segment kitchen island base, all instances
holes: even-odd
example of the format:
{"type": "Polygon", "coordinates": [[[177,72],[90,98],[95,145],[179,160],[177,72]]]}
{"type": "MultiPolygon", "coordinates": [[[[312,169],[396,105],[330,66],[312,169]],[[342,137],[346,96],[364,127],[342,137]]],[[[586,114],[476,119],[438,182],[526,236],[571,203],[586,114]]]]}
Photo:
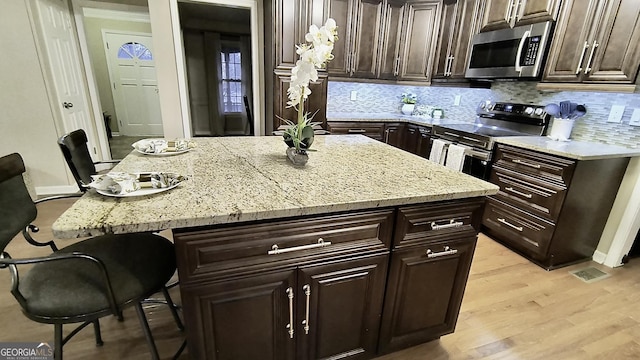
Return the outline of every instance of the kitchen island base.
{"type": "Polygon", "coordinates": [[[454,331],[475,247],[484,201],[483,197],[332,214],[318,215],[173,230],[176,249],[190,356],[197,359],[308,359],[331,358],[367,359],[438,338],[454,331]]]}

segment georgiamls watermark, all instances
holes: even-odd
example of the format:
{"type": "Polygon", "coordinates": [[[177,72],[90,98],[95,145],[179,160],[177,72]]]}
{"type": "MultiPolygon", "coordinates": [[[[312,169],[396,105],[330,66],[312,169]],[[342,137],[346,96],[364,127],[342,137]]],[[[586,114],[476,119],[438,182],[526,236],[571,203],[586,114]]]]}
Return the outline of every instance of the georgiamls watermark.
{"type": "Polygon", "coordinates": [[[52,346],[44,342],[39,343],[37,342],[0,342],[0,360],[53,360],[54,356],[54,351],[52,346]]]}

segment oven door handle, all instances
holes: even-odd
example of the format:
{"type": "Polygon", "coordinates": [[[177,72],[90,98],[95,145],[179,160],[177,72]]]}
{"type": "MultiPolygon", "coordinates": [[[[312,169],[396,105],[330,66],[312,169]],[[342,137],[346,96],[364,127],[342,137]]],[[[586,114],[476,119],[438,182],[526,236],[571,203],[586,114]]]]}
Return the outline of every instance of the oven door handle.
{"type": "Polygon", "coordinates": [[[467,155],[484,161],[489,161],[491,157],[491,153],[487,152],[483,152],[477,151],[473,149],[470,149],[466,151],[467,155]]]}
{"type": "Polygon", "coordinates": [[[521,53],[527,38],[531,35],[531,30],[527,30],[523,35],[520,41],[519,45],[515,62],[515,71],[519,73],[521,73],[523,68],[520,64],[521,58],[521,53]]]}

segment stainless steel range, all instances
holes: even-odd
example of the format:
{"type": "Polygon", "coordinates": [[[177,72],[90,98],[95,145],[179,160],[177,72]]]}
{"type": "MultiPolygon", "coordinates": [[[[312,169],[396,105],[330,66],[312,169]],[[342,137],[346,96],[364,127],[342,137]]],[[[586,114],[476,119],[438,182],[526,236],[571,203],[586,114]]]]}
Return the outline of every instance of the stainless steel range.
{"type": "Polygon", "coordinates": [[[441,139],[447,143],[457,144],[468,148],[466,159],[462,171],[471,175],[484,179],[488,179],[490,171],[495,139],[499,137],[518,136],[545,135],[548,127],[551,116],[546,113],[543,105],[524,104],[501,102],[482,101],[478,106],[476,112],[477,116],[474,124],[433,125],[432,133],[433,139],[441,139]]]}

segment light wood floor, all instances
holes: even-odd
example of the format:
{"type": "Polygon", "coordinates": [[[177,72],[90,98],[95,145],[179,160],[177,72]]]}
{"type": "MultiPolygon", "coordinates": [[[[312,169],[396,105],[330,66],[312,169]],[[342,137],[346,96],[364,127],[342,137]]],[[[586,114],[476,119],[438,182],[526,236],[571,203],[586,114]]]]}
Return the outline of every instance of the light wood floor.
{"type": "MultiPolygon", "coordinates": [[[[640,259],[636,259],[621,268],[612,269],[589,262],[547,272],[481,234],[477,247],[456,331],[435,341],[382,357],[377,360],[461,359],[640,359],[640,259]],[[587,285],[567,272],[588,266],[594,266],[610,274],[609,277],[587,285]]],[[[91,328],[85,329],[64,347],[65,359],[148,359],[148,350],[133,308],[126,309],[124,323],[109,317],[101,320],[104,347],[95,347],[91,328]]],[[[31,342],[52,341],[54,327],[29,321],[21,312],[17,303],[10,293],[10,277],[7,270],[0,269],[0,342],[11,341],[31,342]]],[[[184,336],[177,329],[166,307],[147,308],[150,325],[162,358],[170,359],[182,342],[184,336]]],[[[40,206],[41,239],[51,237],[48,225],[71,203],[65,200],[40,206]]],[[[39,254],[19,239],[8,246],[7,251],[14,257],[39,254]]],[[[179,289],[175,288],[171,292],[176,302],[180,302],[179,289]]],[[[62,247],[71,241],[57,241],[62,247]]],[[[188,353],[179,358],[188,359],[188,353]]],[[[167,231],[162,235],[171,236],[167,231]]]]}

